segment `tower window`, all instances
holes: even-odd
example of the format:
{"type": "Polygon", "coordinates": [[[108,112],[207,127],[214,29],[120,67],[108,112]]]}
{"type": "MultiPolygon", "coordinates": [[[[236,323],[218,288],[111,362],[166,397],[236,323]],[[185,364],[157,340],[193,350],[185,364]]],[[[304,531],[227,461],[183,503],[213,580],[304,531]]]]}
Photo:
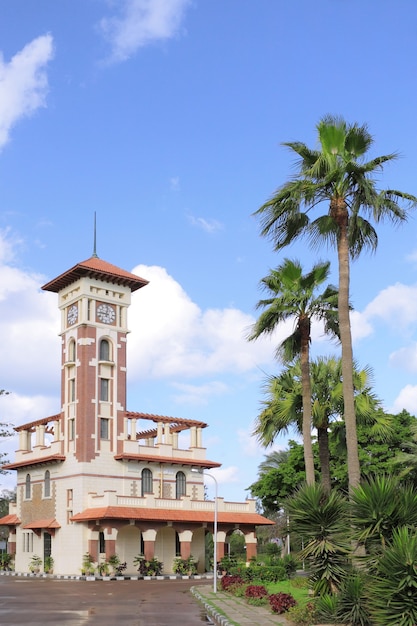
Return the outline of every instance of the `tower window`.
{"type": "Polygon", "coordinates": [[[69,342],[68,349],[68,360],[71,362],[75,362],[76,358],[76,344],[74,340],[72,340],[69,342]]]}
{"type": "Polygon", "coordinates": [[[102,339],[100,343],[99,352],[99,360],[102,361],[110,361],[110,342],[106,339],[102,339]]]}
{"type": "Polygon", "coordinates": [[[100,401],[104,402],[108,402],[109,400],[109,379],[101,378],[100,379],[100,401]]]}
{"type": "Polygon", "coordinates": [[[50,474],[49,470],[46,470],[45,472],[44,483],[44,497],[50,497],[51,493],[51,488],[50,490],[51,485],[50,480],[50,474]]]}
{"type": "Polygon", "coordinates": [[[69,380],[69,402],[74,402],[75,400],[75,380],[76,379],[72,378],[70,379],[69,380]]]}
{"type": "Polygon", "coordinates": [[[151,470],[147,468],[145,468],[142,472],[142,497],[147,493],[153,493],[153,476],[151,470]]]}
{"type": "Polygon", "coordinates": [[[69,440],[74,440],[75,438],[75,418],[74,420],[73,418],[69,420],[68,425],[68,432],[69,440]]]}
{"type": "Polygon", "coordinates": [[[176,499],[178,499],[185,495],[186,495],[186,478],[184,472],[180,471],[176,473],[176,499]]]}
{"type": "Polygon", "coordinates": [[[31,497],[31,479],[30,474],[28,474],[26,475],[25,486],[25,497],[26,499],[30,499],[31,497]]]}
{"type": "Polygon", "coordinates": [[[103,439],[109,439],[109,420],[106,418],[100,418],[100,438],[103,439]]]}

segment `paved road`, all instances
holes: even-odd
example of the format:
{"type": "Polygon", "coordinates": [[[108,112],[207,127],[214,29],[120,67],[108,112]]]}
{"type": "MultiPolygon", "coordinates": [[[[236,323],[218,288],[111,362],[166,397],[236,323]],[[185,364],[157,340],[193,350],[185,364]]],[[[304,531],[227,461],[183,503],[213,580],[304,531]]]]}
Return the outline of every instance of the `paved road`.
{"type": "Polygon", "coordinates": [[[0,576],[0,625],[5,626],[90,626],[156,626],[201,626],[208,623],[205,613],[189,591],[190,587],[199,583],[199,581],[184,580],[144,581],[85,581],[57,579],[41,579],[0,576]]]}

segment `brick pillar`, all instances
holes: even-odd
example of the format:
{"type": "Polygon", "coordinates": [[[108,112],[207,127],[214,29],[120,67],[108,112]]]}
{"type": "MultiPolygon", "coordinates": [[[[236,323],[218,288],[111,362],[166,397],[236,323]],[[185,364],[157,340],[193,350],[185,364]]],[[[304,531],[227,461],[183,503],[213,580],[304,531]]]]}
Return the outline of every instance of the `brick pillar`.
{"type": "Polygon", "coordinates": [[[148,540],[144,540],[144,555],[146,560],[150,560],[150,559],[154,558],[155,550],[155,541],[148,540]]]}
{"type": "Polygon", "coordinates": [[[181,555],[181,559],[185,559],[184,560],[189,558],[191,554],[191,542],[189,541],[181,541],[180,544],[181,555]]]}
{"type": "Polygon", "coordinates": [[[256,557],[257,555],[257,544],[255,543],[246,543],[246,561],[250,561],[252,557],[256,557]]]}
{"type": "Polygon", "coordinates": [[[112,555],[116,554],[116,541],[114,540],[106,539],[105,542],[105,550],[106,560],[108,560],[112,555]]]}
{"type": "Polygon", "coordinates": [[[225,553],[225,545],[224,541],[218,541],[217,544],[217,560],[218,562],[224,557],[225,553]]]}
{"type": "Polygon", "coordinates": [[[88,551],[91,556],[92,556],[93,560],[93,561],[97,562],[98,560],[98,555],[99,543],[98,539],[89,539],[88,542],[88,551]]]}

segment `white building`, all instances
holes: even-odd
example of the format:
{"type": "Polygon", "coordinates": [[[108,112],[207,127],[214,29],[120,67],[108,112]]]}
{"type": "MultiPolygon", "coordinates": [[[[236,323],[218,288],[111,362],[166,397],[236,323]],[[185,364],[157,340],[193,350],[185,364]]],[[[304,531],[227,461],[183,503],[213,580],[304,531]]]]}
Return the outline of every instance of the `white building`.
{"type": "MultiPolygon", "coordinates": [[[[57,414],[18,427],[19,445],[14,462],[3,467],[17,471],[17,502],[10,505],[9,514],[0,520],[0,524],[10,526],[9,551],[15,554],[15,571],[27,572],[32,556],[53,557],[55,574],[80,575],[84,553],[89,553],[97,563],[116,553],[127,564],[126,574],[136,573],[132,558],[143,553],[147,559],[155,556],[164,563],[164,573],[171,573],[175,557],[196,557],[200,572],[205,568],[205,533],[213,531],[215,502],[204,500],[203,471],[221,465],[207,459],[201,435],[208,424],[193,420],[128,411],[126,405],[126,373],[127,314],[132,293],[145,286],[147,281],[94,256],[78,264],[43,286],[44,290],[56,292],[61,313],[61,407],[57,414]],[[184,441],[184,430],[188,436],[188,446],[179,447],[179,440],[184,441]]],[[[238,528],[245,537],[247,559],[256,554],[255,526],[273,523],[256,513],[254,500],[232,504],[218,497],[217,559],[224,555],[227,536],[238,528]]]]}

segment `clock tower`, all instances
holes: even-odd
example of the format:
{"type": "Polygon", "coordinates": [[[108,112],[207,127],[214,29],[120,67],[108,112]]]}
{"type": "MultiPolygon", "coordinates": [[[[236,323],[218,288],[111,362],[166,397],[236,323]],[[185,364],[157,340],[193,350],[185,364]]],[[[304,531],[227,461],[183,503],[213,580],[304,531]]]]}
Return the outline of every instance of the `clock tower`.
{"type": "Polygon", "coordinates": [[[41,288],[58,293],[61,322],[62,355],[61,360],[61,402],[63,418],[65,453],[74,455],[78,463],[90,463],[107,452],[113,455],[119,452],[119,440],[123,431],[123,415],[126,410],[126,361],[127,311],[131,301],[131,293],[146,285],[148,281],[104,261],[94,255],[87,260],[79,263],[41,288]]]}

